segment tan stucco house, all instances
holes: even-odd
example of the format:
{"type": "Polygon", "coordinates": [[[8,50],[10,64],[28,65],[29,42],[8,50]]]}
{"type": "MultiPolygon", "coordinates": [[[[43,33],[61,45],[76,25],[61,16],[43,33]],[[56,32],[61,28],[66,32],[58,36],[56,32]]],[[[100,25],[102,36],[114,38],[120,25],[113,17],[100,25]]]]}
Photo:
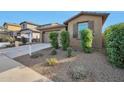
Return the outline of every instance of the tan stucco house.
{"type": "Polygon", "coordinates": [[[11,23],[4,23],[3,25],[6,30],[16,32],[20,30],[21,30],[21,26],[19,24],[11,23]]]}
{"type": "Polygon", "coordinates": [[[10,31],[15,32],[19,32],[21,36],[27,38],[29,42],[30,35],[32,35],[32,41],[40,42],[44,43],[48,43],[50,42],[49,37],[49,33],[55,31],[59,33],[59,44],[60,42],[60,32],[64,30],[65,30],[69,31],[70,35],[70,44],[72,47],[76,47],[80,48],[80,31],[87,28],[90,28],[93,32],[94,39],[93,40],[93,47],[96,48],[102,48],[103,46],[102,29],[102,27],[106,20],[109,15],[109,13],[93,12],[85,12],[83,11],[78,14],[70,18],[62,24],[57,23],[43,24],[44,25],[34,24],[35,23],[25,21],[20,23],[21,24],[14,24],[6,23],[4,24],[4,28],[10,31]]]}
{"type": "MultiPolygon", "coordinates": [[[[69,31],[70,35],[70,45],[73,47],[78,47],[79,49],[80,45],[80,31],[87,28],[90,28],[93,32],[94,39],[93,40],[93,47],[96,48],[102,48],[103,46],[102,28],[103,25],[107,18],[109,14],[107,13],[90,12],[80,12],[80,13],[70,18],[66,21],[65,20],[64,24],[60,24],[56,23],[52,24],[48,24],[39,26],[37,29],[41,31],[41,41],[45,43],[46,43],[50,42],[49,37],[48,38],[50,32],[55,31],[57,31],[59,33],[64,30],[65,30],[69,31]]],[[[59,37],[60,39],[60,36],[59,37]]]]}
{"type": "Polygon", "coordinates": [[[76,15],[64,22],[64,23],[67,27],[67,31],[69,31],[70,35],[70,45],[74,47],[80,47],[80,31],[87,28],[90,28],[93,32],[94,39],[93,40],[93,47],[96,48],[102,48],[103,46],[102,30],[102,27],[107,18],[109,14],[108,13],[104,13],[90,12],[80,12],[80,13],[76,15]]]}
{"type": "Polygon", "coordinates": [[[21,22],[20,24],[21,28],[20,33],[21,33],[21,37],[25,37],[25,38],[29,39],[29,36],[31,32],[32,37],[32,41],[37,42],[39,42],[41,37],[40,31],[36,29],[38,28],[37,27],[40,25],[36,24],[35,24],[31,22],[23,21],[25,22],[21,22]]]}
{"type": "Polygon", "coordinates": [[[10,34],[11,36],[15,36],[15,38],[21,29],[21,26],[18,24],[13,23],[9,23],[5,22],[3,25],[4,30],[10,34]]]}

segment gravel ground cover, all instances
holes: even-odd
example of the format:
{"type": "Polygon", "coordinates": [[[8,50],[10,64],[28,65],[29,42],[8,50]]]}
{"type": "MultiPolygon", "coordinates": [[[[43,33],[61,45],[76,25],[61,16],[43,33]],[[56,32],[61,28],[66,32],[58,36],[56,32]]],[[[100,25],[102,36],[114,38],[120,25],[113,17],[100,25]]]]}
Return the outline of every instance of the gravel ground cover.
{"type": "Polygon", "coordinates": [[[65,56],[65,51],[64,51],[60,49],[57,50],[57,55],[50,55],[51,48],[39,51],[37,51],[43,54],[40,57],[36,58],[32,58],[28,55],[26,55],[19,57],[18,57],[14,59],[25,65],[36,71],[54,81],[59,82],[123,82],[124,80],[124,70],[122,69],[117,68],[112,66],[112,65],[107,62],[107,58],[105,54],[102,50],[100,51],[94,51],[93,53],[89,54],[84,53],[81,51],[75,51],[74,49],[74,56],[69,58],[65,56]],[[53,66],[48,66],[47,63],[46,59],[52,57],[56,57],[59,63],[53,66]]]}

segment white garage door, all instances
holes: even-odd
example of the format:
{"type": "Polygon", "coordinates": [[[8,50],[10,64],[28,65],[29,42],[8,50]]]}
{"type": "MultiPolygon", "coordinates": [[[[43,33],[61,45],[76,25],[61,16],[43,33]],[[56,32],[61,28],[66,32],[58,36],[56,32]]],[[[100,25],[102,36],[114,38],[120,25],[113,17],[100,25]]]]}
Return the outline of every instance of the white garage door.
{"type": "Polygon", "coordinates": [[[50,42],[49,35],[50,32],[45,32],[44,35],[44,43],[49,43],[50,42]]]}

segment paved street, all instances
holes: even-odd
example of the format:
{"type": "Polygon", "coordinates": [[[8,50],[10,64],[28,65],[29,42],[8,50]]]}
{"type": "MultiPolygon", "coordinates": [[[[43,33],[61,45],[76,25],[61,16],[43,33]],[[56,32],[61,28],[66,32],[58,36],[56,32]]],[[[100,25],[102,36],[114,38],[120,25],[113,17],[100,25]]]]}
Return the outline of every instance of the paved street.
{"type": "MultiPolygon", "coordinates": [[[[21,46],[12,48],[1,49],[0,52],[11,58],[13,58],[24,55],[29,53],[29,45],[23,45],[25,46],[21,46]]],[[[50,44],[48,43],[43,43],[39,44],[33,44],[32,47],[32,52],[37,51],[43,49],[51,47],[50,46],[50,44]]]]}

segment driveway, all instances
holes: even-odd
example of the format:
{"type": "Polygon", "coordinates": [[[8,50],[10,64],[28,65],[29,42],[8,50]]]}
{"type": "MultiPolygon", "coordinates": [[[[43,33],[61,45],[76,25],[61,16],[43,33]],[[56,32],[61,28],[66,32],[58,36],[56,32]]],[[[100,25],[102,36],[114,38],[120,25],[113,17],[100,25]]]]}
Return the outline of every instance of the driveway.
{"type": "MultiPolygon", "coordinates": [[[[0,50],[0,52],[3,52],[1,53],[0,54],[0,82],[25,82],[40,81],[50,81],[49,79],[45,77],[31,69],[16,61],[11,58],[13,58],[24,55],[29,53],[29,45],[24,45],[26,46],[21,46],[17,47],[4,49],[0,50]]],[[[36,44],[32,45],[32,52],[34,52],[42,49],[49,48],[50,46],[50,44],[36,44]]]]}
{"type": "MultiPolygon", "coordinates": [[[[13,58],[24,55],[29,53],[29,45],[23,45],[25,46],[21,46],[12,48],[1,49],[0,52],[11,58],[13,58]]],[[[34,44],[30,47],[32,47],[32,52],[33,52],[43,49],[51,47],[50,46],[50,44],[48,43],[41,43],[39,44],[34,44]]]]}

